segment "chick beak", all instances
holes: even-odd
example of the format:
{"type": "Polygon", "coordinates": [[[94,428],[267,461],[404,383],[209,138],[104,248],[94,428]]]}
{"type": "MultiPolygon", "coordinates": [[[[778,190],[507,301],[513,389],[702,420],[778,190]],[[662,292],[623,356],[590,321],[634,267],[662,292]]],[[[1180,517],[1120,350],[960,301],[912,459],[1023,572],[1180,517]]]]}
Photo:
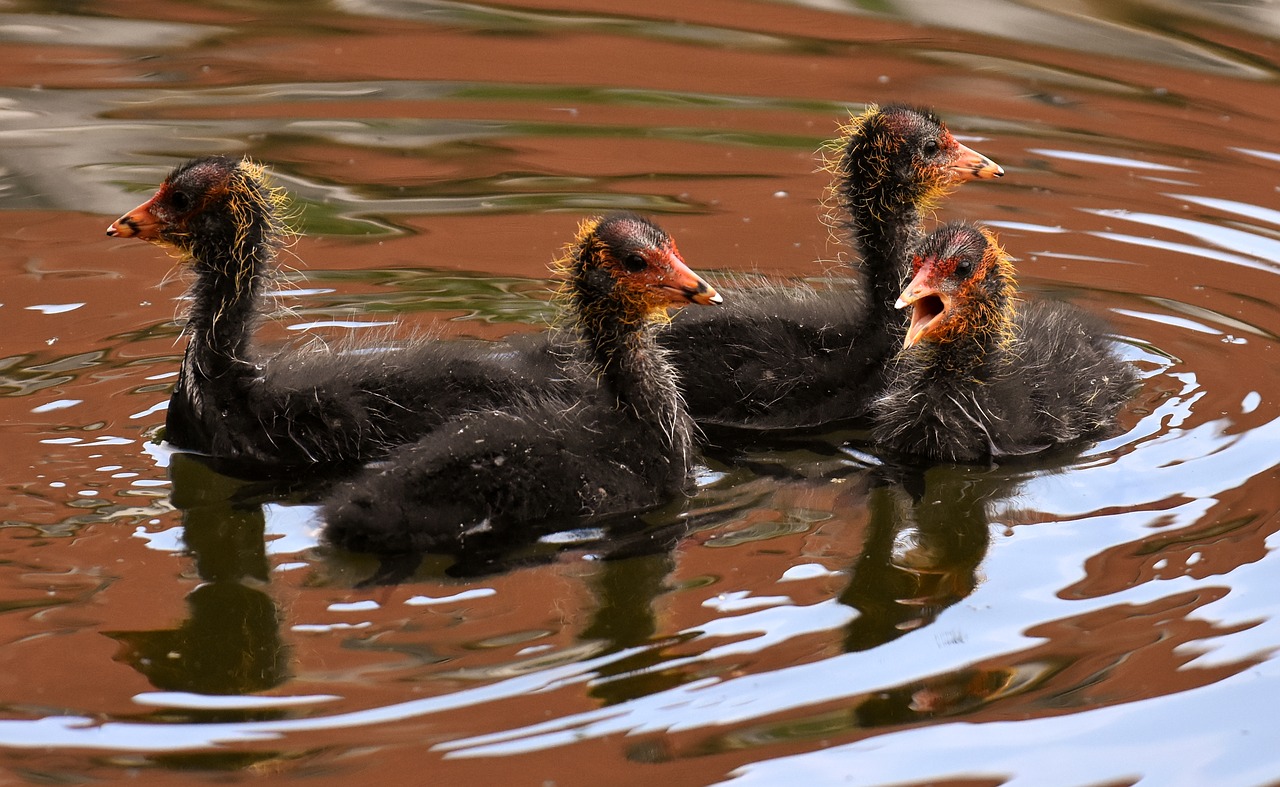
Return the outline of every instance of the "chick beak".
{"type": "Polygon", "coordinates": [[[918,272],[901,294],[893,306],[897,309],[912,307],[911,320],[903,344],[904,349],[913,346],[921,340],[931,325],[944,314],[949,306],[949,298],[929,283],[932,273],[931,268],[926,264],[918,272]]]}
{"type": "Polygon", "coordinates": [[[987,157],[968,147],[957,142],[958,152],[958,157],[948,168],[954,182],[961,182],[973,180],[998,178],[1004,175],[1004,169],[987,157]]]}
{"type": "Polygon", "coordinates": [[[121,237],[125,238],[134,237],[148,241],[159,240],[162,223],[152,212],[152,207],[158,198],[158,194],[119,218],[108,227],[106,234],[112,237],[121,237]]]}
{"type": "Polygon", "coordinates": [[[710,285],[686,265],[677,251],[671,250],[663,255],[662,273],[653,283],[658,290],[667,296],[666,306],[681,306],[687,303],[703,305],[718,305],[724,300],[710,285]]]}

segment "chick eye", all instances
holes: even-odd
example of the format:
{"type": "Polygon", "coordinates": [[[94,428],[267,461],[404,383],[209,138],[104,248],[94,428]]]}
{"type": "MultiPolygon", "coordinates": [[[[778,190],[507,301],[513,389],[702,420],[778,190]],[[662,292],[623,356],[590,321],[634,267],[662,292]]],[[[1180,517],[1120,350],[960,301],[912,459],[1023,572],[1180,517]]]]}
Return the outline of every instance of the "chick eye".
{"type": "Polygon", "coordinates": [[[954,270],[958,275],[965,276],[971,272],[972,268],[972,262],[967,259],[960,259],[956,262],[954,270]]]}
{"type": "Polygon", "coordinates": [[[628,272],[633,273],[639,273],[648,267],[648,261],[640,254],[636,252],[632,252],[623,256],[622,261],[623,265],[628,272]]]}
{"type": "Polygon", "coordinates": [[[175,191],[169,196],[169,202],[173,209],[179,213],[186,213],[192,206],[192,200],[185,192],[175,191]]]}
{"type": "Polygon", "coordinates": [[[922,150],[923,154],[927,157],[932,157],[938,153],[940,149],[940,145],[936,139],[928,139],[923,143],[922,150]]]}

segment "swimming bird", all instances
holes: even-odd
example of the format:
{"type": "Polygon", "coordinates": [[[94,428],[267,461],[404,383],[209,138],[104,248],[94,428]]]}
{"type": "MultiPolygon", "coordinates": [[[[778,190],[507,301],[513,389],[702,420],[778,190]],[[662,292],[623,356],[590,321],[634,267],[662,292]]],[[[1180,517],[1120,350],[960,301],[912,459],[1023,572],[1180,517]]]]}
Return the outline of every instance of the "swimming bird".
{"type": "Polygon", "coordinates": [[[185,330],[188,342],[167,414],[165,438],[178,448],[202,453],[231,464],[236,472],[279,471],[301,466],[362,464],[420,436],[466,409],[513,401],[533,387],[555,390],[560,382],[547,376],[546,348],[524,353],[503,353],[478,343],[427,340],[401,347],[332,349],[309,347],[262,353],[252,345],[261,309],[262,293],[276,273],[275,256],[286,239],[286,198],[270,185],[262,167],[246,160],[215,156],[191,160],[175,168],[151,198],[110,225],[107,235],[151,241],[174,250],[193,274],[185,330]]]}
{"type": "Polygon", "coordinates": [[[445,424],[416,443],[402,447],[337,488],[322,508],[327,541],[342,548],[386,556],[460,550],[471,539],[517,538],[549,523],[567,525],[591,517],[634,511],[656,505],[679,493],[688,484],[696,431],[677,390],[677,373],[655,336],[670,308],[686,304],[719,304],[722,297],[686,266],[671,238],[655,224],[634,214],[620,213],[585,222],[557,266],[561,276],[562,323],[555,331],[560,376],[573,383],[572,395],[532,391],[526,401],[499,407],[477,409],[445,424]]]}
{"type": "Polygon", "coordinates": [[[990,232],[964,223],[950,223],[928,236],[913,257],[913,277],[896,301],[899,308],[912,310],[900,351],[888,368],[889,383],[875,402],[873,441],[879,449],[906,456],[963,463],[995,460],[1029,454],[1099,436],[1114,429],[1117,412],[1132,393],[1137,378],[1134,369],[1118,356],[1103,321],[1066,304],[1044,301],[1019,304],[1012,262],[990,232]]]}
{"type": "Polygon", "coordinates": [[[846,231],[860,256],[861,291],[816,292],[807,288],[770,287],[736,292],[730,304],[721,311],[686,310],[661,340],[673,352],[690,413],[701,426],[764,430],[811,427],[865,416],[869,404],[883,387],[882,371],[901,341],[901,320],[892,306],[908,272],[911,251],[923,235],[924,218],[954,186],[971,180],[1001,177],[1003,169],[986,157],[958,142],[942,121],[928,111],[899,105],[872,106],[845,126],[830,148],[832,220],[846,231]]]}
{"type": "MultiPolygon", "coordinates": [[[[176,250],[194,272],[186,330],[189,342],[167,416],[165,436],[175,446],[231,462],[230,472],[322,465],[357,466],[421,436],[468,407],[505,404],[529,391],[555,392],[562,387],[551,342],[545,335],[491,348],[473,343],[424,341],[405,346],[334,351],[315,347],[263,353],[252,346],[263,290],[274,274],[274,258],[285,237],[284,198],[257,164],[211,156],[176,167],[153,197],[112,224],[107,234],[153,241],[176,250]]],[[[882,386],[880,372],[901,330],[884,294],[904,266],[902,251],[920,231],[923,216],[954,183],[1003,174],[995,163],[958,143],[942,123],[928,112],[893,106],[872,107],[851,122],[833,148],[843,151],[832,167],[838,205],[861,253],[866,292],[818,294],[806,289],[769,288],[742,295],[742,304],[710,318],[679,319],[661,338],[681,376],[690,413],[703,425],[761,429],[813,426],[863,415],[870,396],[882,386]]]]}

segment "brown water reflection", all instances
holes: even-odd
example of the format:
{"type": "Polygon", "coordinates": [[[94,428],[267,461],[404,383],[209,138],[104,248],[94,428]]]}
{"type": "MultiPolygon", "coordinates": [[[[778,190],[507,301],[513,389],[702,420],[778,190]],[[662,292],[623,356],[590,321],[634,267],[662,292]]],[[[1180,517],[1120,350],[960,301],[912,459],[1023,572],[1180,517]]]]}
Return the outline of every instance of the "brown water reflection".
{"type": "Polygon", "coordinates": [[[1279,772],[1267,699],[1277,697],[1274,533],[1277,529],[1276,262],[1280,257],[1275,47],[1280,24],[1268,3],[1100,2],[1062,11],[1022,2],[827,4],[793,2],[460,4],[443,2],[43,3],[28,0],[0,12],[0,270],[4,352],[0,354],[0,466],[10,499],[0,534],[0,757],[20,781],[401,781],[418,772],[447,783],[748,783],[1265,784],[1279,772]],[[921,473],[880,466],[859,434],[797,435],[781,444],[715,446],[695,498],[646,518],[450,563],[428,560],[410,584],[362,589],[375,562],[317,548],[307,491],[235,482],[148,444],[177,369],[181,283],[155,249],[103,238],[104,227],[180,159],[211,152],[245,153],[267,163],[298,201],[303,229],[267,340],[398,338],[426,331],[493,338],[546,323],[545,265],[584,213],[620,206],[657,213],[696,269],[786,277],[845,276],[842,249],[819,219],[825,178],[813,154],[850,108],[898,99],[930,105],[1010,174],[957,192],[939,216],[991,222],[1016,257],[1027,296],[1063,298],[1109,316],[1145,380],[1115,437],[1083,452],[1016,467],[937,467],[921,473]]]}

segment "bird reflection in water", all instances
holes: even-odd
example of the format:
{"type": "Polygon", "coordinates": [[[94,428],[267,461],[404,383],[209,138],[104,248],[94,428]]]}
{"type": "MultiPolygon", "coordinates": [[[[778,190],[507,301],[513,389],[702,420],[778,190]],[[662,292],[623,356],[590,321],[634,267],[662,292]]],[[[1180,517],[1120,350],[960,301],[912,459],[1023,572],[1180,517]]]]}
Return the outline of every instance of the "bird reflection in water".
{"type": "Polygon", "coordinates": [[[869,526],[867,540],[840,601],[858,610],[859,616],[849,626],[844,643],[847,651],[868,650],[931,623],[941,612],[969,595],[979,582],[978,568],[990,543],[990,505],[1001,497],[1006,484],[994,482],[988,469],[969,466],[943,465],[923,470],[905,470],[891,478],[881,474],[868,490],[869,526]]]}
{"type": "MultiPolygon", "coordinates": [[[[257,586],[267,583],[269,566],[264,543],[265,519],[261,501],[253,499],[254,485],[221,476],[190,455],[175,454],[171,461],[172,501],[183,513],[184,538],[202,583],[186,597],[189,616],[173,629],[105,632],[123,646],[114,658],[143,674],[157,689],[213,695],[230,695],[260,692],[280,685],[288,676],[289,654],[280,634],[280,619],[273,599],[257,586]]],[[[280,711],[205,711],[197,714],[201,720],[275,717],[280,711]]]]}

